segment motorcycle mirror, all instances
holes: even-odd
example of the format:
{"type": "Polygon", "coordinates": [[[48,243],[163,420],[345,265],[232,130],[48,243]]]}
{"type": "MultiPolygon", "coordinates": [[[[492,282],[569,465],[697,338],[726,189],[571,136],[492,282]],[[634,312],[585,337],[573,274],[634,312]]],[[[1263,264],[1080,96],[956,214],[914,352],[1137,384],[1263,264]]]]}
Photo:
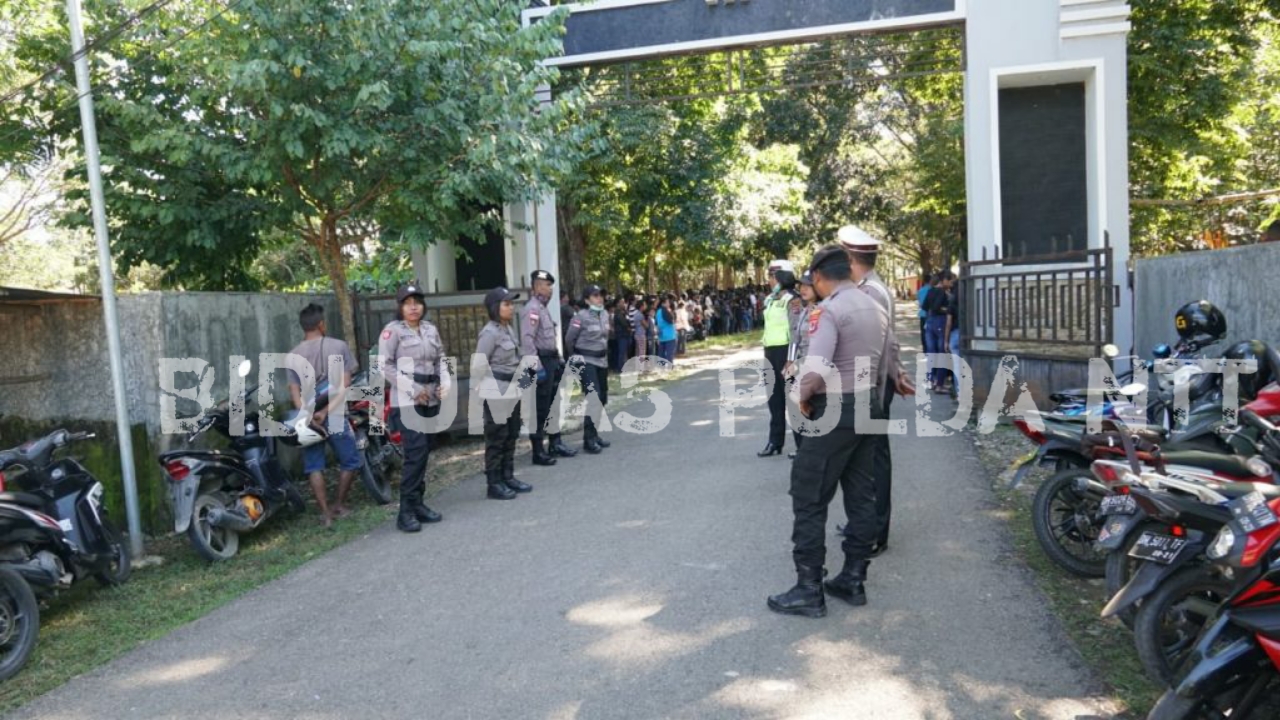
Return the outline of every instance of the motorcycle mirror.
{"type": "Polygon", "coordinates": [[[247,377],[252,369],[252,364],[250,360],[246,359],[240,363],[237,370],[239,377],[247,377]]]}
{"type": "Polygon", "coordinates": [[[1172,355],[1172,348],[1166,344],[1158,344],[1153,350],[1153,357],[1157,359],[1169,359],[1172,355]]]}
{"type": "Polygon", "coordinates": [[[1118,347],[1113,344],[1107,344],[1101,347],[1102,353],[1105,358],[1109,359],[1113,359],[1119,356],[1120,352],[1118,347]]]}

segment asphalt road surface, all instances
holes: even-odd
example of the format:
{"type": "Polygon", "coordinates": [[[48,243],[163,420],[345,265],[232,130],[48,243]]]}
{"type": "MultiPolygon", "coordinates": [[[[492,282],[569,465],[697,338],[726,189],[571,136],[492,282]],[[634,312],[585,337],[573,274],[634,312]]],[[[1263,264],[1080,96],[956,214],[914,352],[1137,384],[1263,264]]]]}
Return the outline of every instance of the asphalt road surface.
{"type": "MultiPolygon", "coordinates": [[[[792,585],[787,458],[756,459],[768,422],[765,408],[737,412],[736,437],[720,437],[717,372],[710,370],[667,388],[674,406],[671,426],[655,435],[609,434],[614,446],[600,456],[563,459],[555,468],[517,467],[535,491],[512,502],[487,501],[480,475],[439,495],[432,503],[447,519],[417,535],[401,535],[390,524],[209,615],[72,682],[12,714],[15,718],[546,718],[841,718],[901,720],[1069,719],[1107,716],[1100,688],[1067,643],[1026,572],[1013,561],[984,476],[966,438],[894,438],[896,515],[890,551],[870,566],[869,606],[855,609],[831,598],[826,619],[782,617],[766,610],[765,598],[792,585]]],[[[834,535],[828,541],[828,565],[835,574],[842,560],[834,535]]],[[[844,518],[838,498],[832,507],[831,529],[844,518]]],[[[914,407],[899,400],[894,415],[906,418],[914,407]]],[[[652,410],[643,402],[628,410],[641,417],[652,410]]]]}

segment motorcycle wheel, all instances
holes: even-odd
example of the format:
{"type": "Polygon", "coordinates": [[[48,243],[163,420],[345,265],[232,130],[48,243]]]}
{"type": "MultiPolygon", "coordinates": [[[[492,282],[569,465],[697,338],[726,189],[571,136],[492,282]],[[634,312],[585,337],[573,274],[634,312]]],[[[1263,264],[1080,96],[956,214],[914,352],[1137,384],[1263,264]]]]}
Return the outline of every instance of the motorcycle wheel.
{"type": "Polygon", "coordinates": [[[104,586],[112,586],[121,584],[127,581],[131,573],[131,552],[128,545],[123,536],[108,518],[102,517],[102,530],[104,538],[111,548],[111,561],[94,573],[95,580],[104,586]]]}
{"type": "Polygon", "coordinates": [[[1077,490],[1075,480],[1080,477],[1092,477],[1087,469],[1069,468],[1050,477],[1041,484],[1033,501],[1033,527],[1037,540],[1048,557],[1056,564],[1072,574],[1088,578],[1099,578],[1105,575],[1106,559],[1096,550],[1095,545],[1101,526],[1100,500],[1077,490]]]}
{"type": "Polygon", "coordinates": [[[1166,579],[1139,607],[1134,628],[1135,643],[1139,657],[1149,677],[1163,686],[1171,683],[1179,666],[1193,648],[1204,626],[1230,592],[1231,584],[1206,567],[1193,567],[1181,570],[1166,579]]]}
{"type": "Polygon", "coordinates": [[[365,449],[363,455],[363,462],[360,472],[361,481],[365,489],[378,504],[383,505],[390,503],[392,499],[392,494],[388,470],[385,464],[379,464],[375,466],[374,460],[380,453],[371,442],[365,449]]]}
{"type": "Polygon", "coordinates": [[[0,568],[0,681],[7,680],[21,670],[36,644],[39,630],[39,605],[29,585],[17,572],[7,568],[0,568]]]}
{"type": "MultiPolygon", "coordinates": [[[[1124,588],[1132,577],[1138,566],[1140,561],[1130,557],[1129,552],[1143,532],[1150,530],[1158,532],[1167,532],[1167,527],[1159,523],[1149,522],[1134,528],[1129,534],[1123,546],[1107,555],[1105,569],[1105,587],[1108,599],[1112,598],[1124,588]]],[[[1138,606],[1134,605],[1120,612],[1117,616],[1125,626],[1132,630],[1136,621],[1138,606]]]]}
{"type": "Polygon", "coordinates": [[[231,507],[231,498],[223,492],[213,492],[197,497],[193,510],[193,516],[187,534],[197,553],[210,562],[218,562],[228,560],[237,553],[239,533],[231,529],[215,527],[209,524],[207,516],[210,509],[215,507],[226,508],[231,507]]]}

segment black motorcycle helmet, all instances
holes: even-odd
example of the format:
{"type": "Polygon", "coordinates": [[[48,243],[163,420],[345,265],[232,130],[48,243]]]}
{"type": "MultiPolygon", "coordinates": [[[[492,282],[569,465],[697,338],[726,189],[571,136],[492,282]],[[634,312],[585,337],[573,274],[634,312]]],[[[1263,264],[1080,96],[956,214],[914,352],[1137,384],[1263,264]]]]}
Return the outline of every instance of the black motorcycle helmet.
{"type": "Polygon", "coordinates": [[[1175,315],[1175,327],[1183,345],[1195,350],[1225,338],[1227,331],[1227,324],[1225,316],[1216,306],[1205,300],[1185,304],[1175,315]]]}
{"type": "Polygon", "coordinates": [[[1253,401],[1263,388],[1275,381],[1277,371],[1280,367],[1280,355],[1265,343],[1258,340],[1250,340],[1237,343],[1224,352],[1224,359],[1242,361],[1254,361],[1258,364],[1256,372],[1247,374],[1243,373],[1238,375],[1239,401],[1245,403],[1253,401]]]}

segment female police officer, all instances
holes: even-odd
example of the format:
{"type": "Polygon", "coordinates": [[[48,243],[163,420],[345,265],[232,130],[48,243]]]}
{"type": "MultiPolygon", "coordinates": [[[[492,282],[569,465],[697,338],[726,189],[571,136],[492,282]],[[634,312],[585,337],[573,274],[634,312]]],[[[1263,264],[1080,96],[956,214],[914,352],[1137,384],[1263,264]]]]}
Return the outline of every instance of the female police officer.
{"type": "Polygon", "coordinates": [[[404,460],[400,490],[400,508],[396,525],[403,532],[419,532],[423,523],[439,522],[443,517],[423,504],[425,477],[430,449],[430,419],[439,414],[440,402],[452,388],[452,380],[445,365],[442,339],[436,327],[424,319],[425,309],[424,294],[419,284],[414,282],[401,287],[397,294],[398,318],[384,328],[379,341],[378,360],[392,390],[393,422],[401,431],[404,460]]]}
{"type": "MultiPolygon", "coordinates": [[[[602,407],[608,402],[607,344],[609,329],[609,315],[605,312],[601,287],[591,284],[582,294],[588,306],[573,316],[566,338],[566,351],[573,356],[581,369],[584,391],[588,396],[595,394],[602,407]]],[[[598,454],[612,443],[601,438],[591,416],[591,407],[588,403],[588,413],[584,423],[584,451],[590,454],[598,454]]]]}
{"type": "Polygon", "coordinates": [[[484,301],[490,320],[480,331],[471,367],[471,381],[478,390],[483,403],[485,449],[484,462],[489,498],[507,500],[516,498],[517,494],[531,491],[533,487],[514,478],[514,455],[521,424],[519,399],[504,401],[499,399],[514,379],[521,361],[519,342],[512,324],[514,313],[512,301],[520,297],[503,286],[487,292],[484,301]],[[497,415],[509,407],[511,413],[505,420],[499,421],[497,415]]]}

